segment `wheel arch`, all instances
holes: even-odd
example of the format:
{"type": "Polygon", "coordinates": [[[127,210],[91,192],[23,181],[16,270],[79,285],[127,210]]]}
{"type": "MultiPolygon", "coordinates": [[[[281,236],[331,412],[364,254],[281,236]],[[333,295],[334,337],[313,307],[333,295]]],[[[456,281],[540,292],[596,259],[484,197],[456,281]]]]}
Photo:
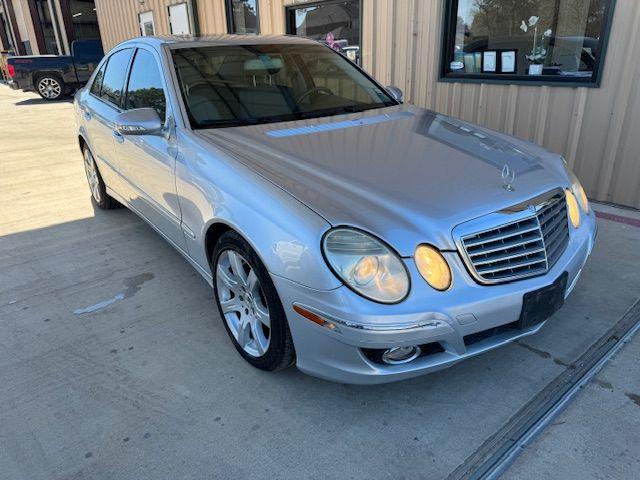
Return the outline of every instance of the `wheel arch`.
{"type": "Polygon", "coordinates": [[[250,243],[249,240],[236,229],[232,227],[228,224],[221,221],[214,221],[207,228],[204,241],[205,245],[205,251],[210,269],[213,276],[212,253],[214,248],[221,236],[226,232],[233,231],[250,243]]]}
{"type": "Polygon", "coordinates": [[[79,135],[78,133],[78,142],[80,151],[83,152],[85,146],[88,148],[90,148],[88,144],[88,143],[84,137],[84,135],[80,133],[79,135]]]}
{"type": "Polygon", "coordinates": [[[38,70],[32,74],[32,78],[34,86],[37,86],[37,82],[44,77],[54,77],[60,82],[62,87],[65,87],[65,82],[64,82],[62,73],[55,70],[38,70]]]}

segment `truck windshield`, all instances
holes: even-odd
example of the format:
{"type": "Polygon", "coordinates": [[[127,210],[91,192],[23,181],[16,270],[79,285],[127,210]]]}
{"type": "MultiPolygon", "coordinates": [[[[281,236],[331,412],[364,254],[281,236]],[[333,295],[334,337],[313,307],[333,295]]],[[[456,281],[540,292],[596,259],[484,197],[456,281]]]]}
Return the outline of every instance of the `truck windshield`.
{"type": "Polygon", "coordinates": [[[310,118],[363,111],[398,104],[389,95],[355,67],[348,59],[324,46],[309,44],[261,44],[257,45],[238,45],[179,48],[171,50],[181,91],[193,129],[247,125],[310,118]]]}

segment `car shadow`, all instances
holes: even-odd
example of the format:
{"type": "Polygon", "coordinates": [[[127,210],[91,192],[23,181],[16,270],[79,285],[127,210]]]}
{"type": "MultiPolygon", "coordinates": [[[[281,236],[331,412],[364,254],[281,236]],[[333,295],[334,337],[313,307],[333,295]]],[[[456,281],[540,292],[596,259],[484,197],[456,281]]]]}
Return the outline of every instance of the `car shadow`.
{"type": "Polygon", "coordinates": [[[31,99],[22,100],[15,103],[14,105],[19,106],[39,105],[44,104],[72,103],[74,99],[70,98],[66,98],[58,100],[52,101],[45,100],[41,98],[29,98],[31,99]]]}

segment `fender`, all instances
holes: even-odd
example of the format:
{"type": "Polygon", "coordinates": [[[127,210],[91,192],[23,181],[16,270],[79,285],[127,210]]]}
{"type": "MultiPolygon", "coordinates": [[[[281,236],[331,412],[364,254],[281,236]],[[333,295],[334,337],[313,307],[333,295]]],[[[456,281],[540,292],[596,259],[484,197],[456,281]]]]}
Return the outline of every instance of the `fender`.
{"type": "Polygon", "coordinates": [[[180,149],[176,163],[176,188],[182,214],[182,220],[190,256],[201,266],[211,271],[209,263],[211,252],[207,250],[207,233],[213,225],[225,225],[241,234],[258,254],[270,273],[317,290],[332,290],[342,285],[325,264],[320,250],[322,236],[331,226],[327,221],[286,192],[194,133],[180,129],[178,134],[180,149]]]}

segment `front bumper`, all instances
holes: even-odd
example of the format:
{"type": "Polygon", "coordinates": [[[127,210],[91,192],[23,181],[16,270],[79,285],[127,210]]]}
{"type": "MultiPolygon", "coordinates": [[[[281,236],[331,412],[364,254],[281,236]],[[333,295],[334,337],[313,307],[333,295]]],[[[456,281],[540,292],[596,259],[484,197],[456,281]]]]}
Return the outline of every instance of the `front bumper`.
{"type": "Polygon", "coordinates": [[[457,252],[444,252],[452,270],[453,284],[449,291],[438,292],[430,288],[420,276],[412,259],[404,259],[411,276],[412,289],[406,300],[396,305],[382,305],[366,300],[344,286],[327,292],[313,290],[280,277],[272,276],[287,315],[296,351],[298,368],[305,373],[337,382],[360,384],[384,383],[413,377],[445,368],[467,358],[482,353],[538,331],[544,323],[525,329],[500,327],[516,322],[520,316],[524,294],[551,284],[564,272],[568,273],[567,296],[575,286],[581,271],[593,247],[597,230],[595,216],[592,211],[584,220],[580,228],[571,231],[569,243],[564,253],[547,274],[505,284],[486,286],[480,285],[471,278],[457,252]],[[379,364],[368,359],[361,349],[383,349],[399,346],[424,345],[438,343],[444,350],[420,357],[406,364],[396,365],[379,364]],[[330,329],[307,320],[292,308],[296,303],[328,320],[335,326],[330,329]],[[486,335],[472,335],[487,331],[486,335]]]}

